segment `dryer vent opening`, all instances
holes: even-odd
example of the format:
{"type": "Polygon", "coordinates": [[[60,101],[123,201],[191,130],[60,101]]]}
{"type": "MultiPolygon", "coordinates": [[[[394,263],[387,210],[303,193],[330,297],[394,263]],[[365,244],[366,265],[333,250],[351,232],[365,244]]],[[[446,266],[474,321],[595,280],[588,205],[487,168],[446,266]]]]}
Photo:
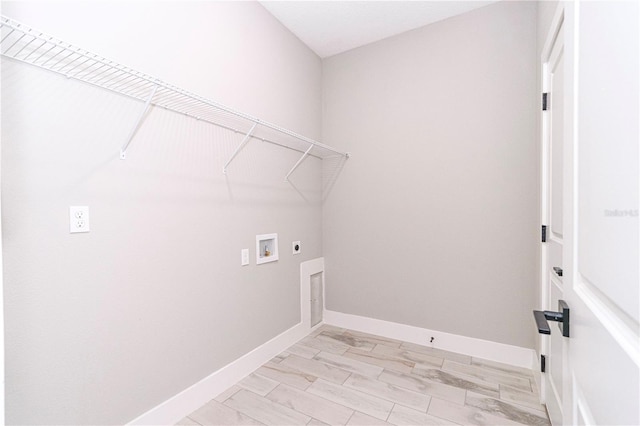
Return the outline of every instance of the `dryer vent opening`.
{"type": "Polygon", "coordinates": [[[324,291],[323,290],[323,271],[310,276],[310,325],[313,327],[323,321],[323,306],[324,305],[323,298],[324,291]]]}

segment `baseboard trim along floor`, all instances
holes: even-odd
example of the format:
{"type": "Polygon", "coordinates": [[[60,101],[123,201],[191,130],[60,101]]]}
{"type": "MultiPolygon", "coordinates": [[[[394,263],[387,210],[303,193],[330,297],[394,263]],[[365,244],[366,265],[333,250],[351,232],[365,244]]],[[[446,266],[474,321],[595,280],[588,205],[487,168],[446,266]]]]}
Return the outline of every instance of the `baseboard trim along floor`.
{"type": "Polygon", "coordinates": [[[274,357],[309,334],[310,328],[300,323],[220,369],[128,423],[130,425],[145,425],[174,424],[183,418],[185,414],[192,412],[248,375],[274,357]]]}
{"type": "MultiPolygon", "coordinates": [[[[309,329],[308,325],[301,322],[293,327],[253,350],[131,421],[129,425],[143,425],[174,424],[180,421],[187,413],[191,413],[253,372],[261,366],[306,336],[315,329],[309,329]]],[[[353,330],[440,349],[520,367],[530,369],[536,353],[530,349],[462,336],[430,330],[412,326],[332,311],[324,311],[324,324],[353,330]],[[434,336],[434,343],[428,342],[434,336]]]]}
{"type": "Polygon", "coordinates": [[[399,340],[449,351],[529,369],[533,367],[532,362],[535,356],[535,351],[531,349],[474,338],[437,331],[398,323],[326,310],[324,314],[324,324],[359,331],[393,339],[399,340]],[[435,340],[430,344],[431,337],[435,340]]]}

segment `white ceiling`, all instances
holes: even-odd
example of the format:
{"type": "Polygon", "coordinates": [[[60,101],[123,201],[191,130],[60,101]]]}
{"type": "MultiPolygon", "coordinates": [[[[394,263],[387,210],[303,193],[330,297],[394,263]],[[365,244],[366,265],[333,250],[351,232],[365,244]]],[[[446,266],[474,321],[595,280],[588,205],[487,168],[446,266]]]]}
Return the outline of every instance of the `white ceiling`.
{"type": "Polygon", "coordinates": [[[494,1],[261,1],[262,5],[286,27],[323,59],[327,57],[432,23],[493,3],[494,1]]]}

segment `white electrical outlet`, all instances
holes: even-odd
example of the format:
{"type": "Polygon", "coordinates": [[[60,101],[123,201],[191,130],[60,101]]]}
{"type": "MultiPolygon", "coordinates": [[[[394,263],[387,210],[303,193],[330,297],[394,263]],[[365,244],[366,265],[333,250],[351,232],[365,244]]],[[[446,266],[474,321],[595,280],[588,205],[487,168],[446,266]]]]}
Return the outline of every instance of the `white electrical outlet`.
{"type": "Polygon", "coordinates": [[[89,206],[69,206],[69,215],[70,219],[69,226],[69,232],[72,233],[90,232],[89,211],[89,206]]]}
{"type": "Polygon", "coordinates": [[[249,249],[242,249],[241,252],[241,265],[244,266],[249,265],[249,249]]]}
{"type": "Polygon", "coordinates": [[[301,246],[300,241],[296,241],[292,242],[292,252],[294,255],[302,253],[301,252],[301,246]]]}

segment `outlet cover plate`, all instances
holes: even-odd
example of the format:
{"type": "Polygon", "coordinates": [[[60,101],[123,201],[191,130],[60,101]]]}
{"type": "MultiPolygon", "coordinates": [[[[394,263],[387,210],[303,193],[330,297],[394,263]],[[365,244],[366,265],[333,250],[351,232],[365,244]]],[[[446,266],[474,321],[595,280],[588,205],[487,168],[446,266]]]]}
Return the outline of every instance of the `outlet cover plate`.
{"type": "Polygon", "coordinates": [[[84,233],[90,231],[89,210],[89,206],[69,206],[69,233],[84,233]]]}

